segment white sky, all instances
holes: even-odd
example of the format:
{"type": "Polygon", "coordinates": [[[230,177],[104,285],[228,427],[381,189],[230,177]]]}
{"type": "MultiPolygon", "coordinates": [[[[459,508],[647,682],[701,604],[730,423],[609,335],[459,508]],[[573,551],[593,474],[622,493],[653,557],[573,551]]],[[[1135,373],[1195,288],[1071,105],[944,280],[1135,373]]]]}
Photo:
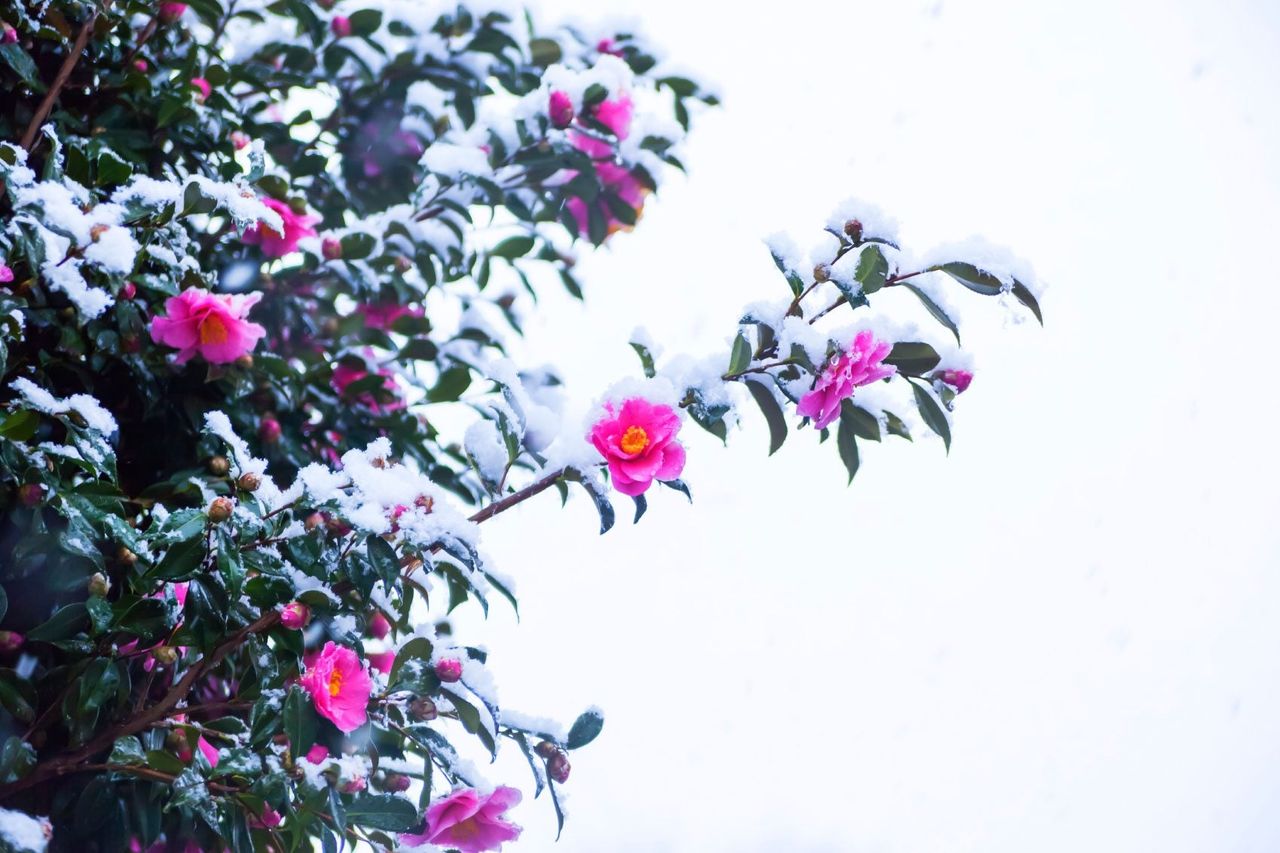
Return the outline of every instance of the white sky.
{"type": "MultiPolygon", "coordinates": [[[[579,497],[563,512],[550,496],[485,527],[485,548],[519,583],[522,625],[501,604],[481,627],[505,704],[568,720],[591,703],[607,711],[603,737],[573,757],[569,824],[557,847],[549,802],[528,800],[516,812],[528,851],[1268,851],[1280,848],[1280,547],[1273,339],[1280,294],[1272,253],[1280,220],[1280,7],[1262,2],[794,2],[752,6],[655,0],[642,8],[650,36],[722,88],[726,106],[701,120],[688,148],[689,179],[670,182],[637,231],[580,266],[589,287],[586,309],[552,297],[532,327],[529,353],[562,366],[576,392],[588,397],[638,368],[626,337],[641,323],[673,354],[721,348],[743,304],[783,292],[760,237],[783,228],[809,246],[831,207],[851,193],[879,203],[903,221],[903,238],[917,247],[979,233],[1028,257],[1051,288],[1043,300],[1048,327],[1010,326],[992,301],[970,300],[966,344],[978,357],[978,377],[958,407],[950,459],[937,441],[864,446],[862,472],[849,490],[833,447],[796,431],[776,458],[766,459],[764,425],[754,420],[726,449],[688,424],[690,506],[669,490],[653,495],[646,519],[595,538],[593,509],[579,497]]],[[[531,792],[527,766],[512,750],[487,775],[531,792]]],[[[597,0],[600,13],[629,11],[622,0],[597,0]]],[[[588,12],[581,2],[544,0],[542,6],[588,12]]]]}

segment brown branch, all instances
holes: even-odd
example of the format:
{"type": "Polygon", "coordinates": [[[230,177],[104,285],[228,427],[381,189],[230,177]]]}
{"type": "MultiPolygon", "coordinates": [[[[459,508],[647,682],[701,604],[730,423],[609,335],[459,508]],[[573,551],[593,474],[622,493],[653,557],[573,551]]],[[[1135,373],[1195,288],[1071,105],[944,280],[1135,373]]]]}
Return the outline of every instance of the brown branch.
{"type": "Polygon", "coordinates": [[[32,149],[36,135],[44,121],[48,116],[55,101],[63,88],[85,48],[100,11],[95,9],[88,19],[82,26],[71,51],[64,60],[51,86],[32,118],[21,140],[22,147],[29,153],[32,149]]]}

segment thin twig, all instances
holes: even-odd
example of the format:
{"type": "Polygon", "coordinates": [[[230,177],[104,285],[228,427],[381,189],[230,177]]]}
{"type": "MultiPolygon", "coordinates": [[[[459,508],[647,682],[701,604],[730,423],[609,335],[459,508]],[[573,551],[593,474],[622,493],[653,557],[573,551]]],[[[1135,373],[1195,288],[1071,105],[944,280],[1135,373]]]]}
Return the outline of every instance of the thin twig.
{"type": "Polygon", "coordinates": [[[38,131],[50,112],[54,103],[67,81],[86,46],[100,10],[95,9],[86,22],[82,25],[72,49],[61,65],[53,82],[32,118],[21,140],[22,147],[27,151],[31,151],[38,131]]]}

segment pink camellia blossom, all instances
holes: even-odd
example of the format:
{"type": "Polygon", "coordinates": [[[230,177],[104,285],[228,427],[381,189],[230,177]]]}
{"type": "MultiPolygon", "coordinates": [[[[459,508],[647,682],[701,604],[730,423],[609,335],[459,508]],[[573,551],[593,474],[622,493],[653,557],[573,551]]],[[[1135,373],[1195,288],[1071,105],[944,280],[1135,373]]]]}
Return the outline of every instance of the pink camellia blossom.
{"type": "Polygon", "coordinates": [[[0,22],[0,44],[8,45],[16,43],[19,39],[19,35],[16,29],[6,22],[0,22]]]}
{"type": "Polygon", "coordinates": [[[973,375],[970,371],[955,369],[950,369],[942,371],[935,377],[944,383],[953,387],[957,393],[963,393],[970,385],[973,379],[973,375]]]}
{"type": "Polygon", "coordinates": [[[352,25],[350,20],[347,16],[339,15],[335,15],[330,22],[330,27],[331,31],[336,38],[344,38],[352,35],[352,25]]]}
{"type": "Polygon", "coordinates": [[[322,241],[322,255],[327,260],[337,260],[342,258],[343,254],[342,244],[339,238],[332,236],[325,236],[322,241]]]}
{"type": "Polygon", "coordinates": [[[305,660],[305,671],[299,682],[311,696],[317,713],[329,720],[341,731],[348,734],[363,725],[367,719],[367,706],[372,690],[372,682],[359,657],[353,650],[328,642],[321,651],[307,656],[305,660]]]}
{"type": "Polygon", "coordinates": [[[260,221],[242,235],[243,242],[252,245],[259,245],[266,256],[270,258],[279,258],[297,250],[299,239],[316,236],[316,232],[313,226],[319,221],[319,217],[296,213],[289,204],[270,197],[264,197],[260,201],[281,216],[283,232],[278,231],[265,222],[260,221]]]}
{"type": "MultiPolygon", "coordinates": [[[[615,143],[578,131],[572,131],[571,141],[575,148],[590,156],[595,162],[597,175],[605,190],[615,195],[636,212],[636,217],[640,217],[649,188],[641,182],[631,170],[615,161],[615,143]]],[[[629,95],[623,93],[612,99],[606,99],[592,108],[592,115],[595,120],[604,125],[621,141],[629,137],[634,111],[633,103],[629,95]]],[[[618,219],[604,199],[592,201],[606,225],[606,237],[622,230],[630,230],[635,226],[618,219]]],[[[588,204],[580,197],[568,199],[566,205],[575,220],[580,235],[589,234],[590,218],[588,204]]]]}
{"type": "Polygon", "coordinates": [[[593,108],[592,113],[594,119],[609,128],[618,139],[625,139],[629,135],[634,113],[634,106],[630,96],[624,93],[615,98],[602,101],[593,108]]]}
{"type": "Polygon", "coordinates": [[[812,390],[801,397],[797,409],[798,415],[815,419],[815,428],[823,429],[839,416],[841,401],[853,395],[856,388],[895,375],[896,367],[882,365],[883,359],[891,352],[892,344],[877,340],[871,331],[865,330],[858,333],[846,351],[835,357],[827,366],[817,380],[812,390]]]}
{"type": "Polygon", "coordinates": [[[434,669],[435,673],[442,683],[455,683],[461,680],[463,672],[461,661],[455,658],[445,658],[436,662],[434,669]]]}
{"type": "Polygon", "coordinates": [[[329,750],[323,744],[314,744],[306,754],[305,759],[312,764],[318,765],[327,760],[330,756],[329,750]]]}
{"type": "Polygon", "coordinates": [[[165,23],[171,23],[179,19],[185,12],[187,8],[187,4],[175,2],[167,2],[159,4],[158,16],[161,21],[165,23]]]}
{"type": "Polygon", "coordinates": [[[561,90],[555,90],[550,93],[548,107],[548,116],[553,127],[560,129],[565,129],[571,124],[575,116],[575,111],[572,99],[568,93],[561,90]]]}
{"type": "Polygon", "coordinates": [[[148,63],[142,59],[137,59],[132,63],[135,70],[141,73],[146,73],[149,68],[148,63]]]}
{"type": "Polygon", "coordinates": [[[301,629],[309,623],[311,616],[309,607],[301,602],[294,601],[285,605],[281,610],[280,621],[283,627],[293,630],[301,629]]]}
{"type": "Polygon", "coordinates": [[[389,331],[397,320],[405,316],[422,317],[425,313],[421,306],[407,306],[394,302],[385,302],[362,305],[357,309],[363,317],[367,328],[385,331],[389,331]]]}
{"type": "Polygon", "coordinates": [[[246,319],[248,312],[262,297],[262,293],[238,294],[212,294],[205,289],[192,287],[165,301],[166,316],[156,316],[151,320],[150,333],[154,342],[178,348],[177,363],[184,363],[197,353],[210,364],[227,364],[252,351],[266,332],[263,327],[246,319]]]}
{"type": "Polygon", "coordinates": [[[233,131],[230,136],[231,141],[236,151],[241,150],[248,146],[251,140],[248,135],[240,131],[233,131]]]}
{"type": "Polygon", "coordinates": [[[384,639],[390,632],[392,627],[390,622],[382,612],[375,612],[368,620],[368,631],[369,635],[377,639],[384,639]]]}
{"type": "Polygon", "coordinates": [[[371,668],[383,674],[388,674],[394,664],[395,656],[395,652],[390,651],[375,653],[370,653],[367,655],[371,668]]]}
{"type": "Polygon", "coordinates": [[[367,789],[367,779],[363,776],[358,776],[344,782],[340,788],[341,793],[353,794],[367,789]]]}
{"type": "Polygon", "coordinates": [[[0,283],[9,283],[13,281],[15,277],[12,268],[0,261],[0,283]]]}
{"type": "Polygon", "coordinates": [[[131,300],[136,296],[137,288],[133,282],[125,282],[121,287],[119,294],[121,298],[127,301],[131,300]]]}
{"type": "Polygon", "coordinates": [[[278,420],[274,417],[267,415],[261,422],[259,428],[259,436],[264,443],[273,444],[279,441],[282,435],[282,427],[278,420]]]}
{"type": "Polygon", "coordinates": [[[424,829],[420,834],[400,834],[399,841],[407,846],[435,845],[444,848],[452,848],[467,853],[479,853],[500,850],[505,842],[518,840],[522,828],[505,819],[503,814],[522,800],[519,790],[505,786],[500,786],[486,795],[469,788],[458,790],[430,805],[427,810],[424,829]]]}
{"type": "MultiPolygon", "coordinates": [[[[371,392],[361,393],[355,401],[360,403],[376,414],[393,411],[404,408],[405,402],[398,397],[398,387],[393,379],[394,375],[390,370],[380,369],[377,374],[385,378],[382,387],[393,394],[397,395],[395,399],[385,403],[379,402],[371,392]]],[[[333,386],[341,395],[345,394],[346,388],[357,381],[370,375],[369,371],[340,362],[334,369],[332,379],[333,386]]]]}
{"type": "Polygon", "coordinates": [[[646,491],[655,479],[665,481],[678,478],[686,461],[685,448],[676,438],[681,425],[679,416],[670,406],[653,403],[638,396],[625,400],[619,408],[611,402],[605,404],[605,416],[593,425],[588,438],[607,462],[614,488],[624,494],[635,497],[646,491]]]}
{"type": "Polygon", "coordinates": [[[21,649],[25,643],[25,639],[24,635],[18,632],[10,631],[0,631],[0,653],[5,654],[11,654],[21,649]]]}
{"type": "Polygon", "coordinates": [[[191,85],[199,92],[197,99],[198,103],[203,103],[212,95],[212,86],[204,77],[195,77],[190,80],[191,85]]]}
{"type": "Polygon", "coordinates": [[[200,736],[197,745],[199,749],[211,766],[217,767],[218,762],[218,750],[207,741],[204,736],[200,736]]]}
{"type": "Polygon", "coordinates": [[[608,54],[620,57],[623,56],[623,52],[612,38],[603,38],[596,44],[596,50],[602,54],[608,54]]]}
{"type": "Polygon", "coordinates": [[[261,815],[252,815],[249,821],[249,825],[254,828],[271,829],[279,826],[282,821],[282,817],[279,813],[269,806],[264,805],[264,809],[261,815]]]}

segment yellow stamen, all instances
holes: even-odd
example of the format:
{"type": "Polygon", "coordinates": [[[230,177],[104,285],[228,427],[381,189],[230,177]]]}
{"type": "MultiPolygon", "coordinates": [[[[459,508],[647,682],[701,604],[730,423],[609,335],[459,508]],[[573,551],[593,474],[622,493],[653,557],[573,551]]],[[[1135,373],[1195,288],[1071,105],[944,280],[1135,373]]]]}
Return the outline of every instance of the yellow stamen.
{"type": "Polygon", "coordinates": [[[641,427],[633,425],[628,428],[621,439],[620,446],[623,451],[630,454],[635,454],[644,450],[649,445],[649,438],[645,430],[641,427]]]}
{"type": "Polygon", "coordinates": [[[328,689],[331,696],[335,697],[340,693],[343,680],[342,673],[336,669],[331,672],[329,679],[328,689]]]}
{"type": "Polygon", "coordinates": [[[226,342],[228,338],[228,331],[226,326],[220,318],[210,315],[200,324],[199,331],[201,344],[221,344],[226,342]]]}

